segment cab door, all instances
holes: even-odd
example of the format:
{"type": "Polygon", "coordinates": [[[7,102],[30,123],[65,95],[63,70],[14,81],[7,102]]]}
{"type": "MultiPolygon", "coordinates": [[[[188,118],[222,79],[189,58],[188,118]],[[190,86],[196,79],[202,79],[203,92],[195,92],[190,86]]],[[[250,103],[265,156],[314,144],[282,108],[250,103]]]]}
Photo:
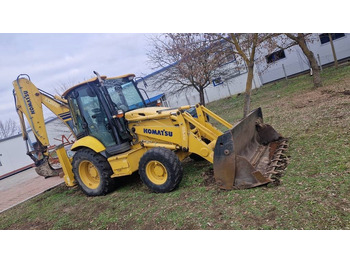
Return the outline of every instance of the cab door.
{"type": "Polygon", "coordinates": [[[99,140],[106,148],[112,146],[116,144],[112,130],[105,111],[99,99],[94,91],[90,85],[84,85],[77,88],[67,95],[68,100],[71,108],[73,120],[75,124],[75,129],[78,139],[87,135],[93,136],[99,140]]]}

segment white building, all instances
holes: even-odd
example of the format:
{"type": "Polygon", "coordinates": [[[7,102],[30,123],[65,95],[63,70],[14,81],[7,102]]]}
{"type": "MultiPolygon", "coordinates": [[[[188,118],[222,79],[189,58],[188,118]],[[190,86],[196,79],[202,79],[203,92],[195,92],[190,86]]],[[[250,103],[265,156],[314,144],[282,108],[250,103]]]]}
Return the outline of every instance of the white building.
{"type": "MultiPolygon", "coordinates": [[[[310,67],[308,61],[299,46],[294,46],[285,50],[279,49],[272,53],[263,50],[260,55],[262,59],[257,59],[256,66],[259,73],[261,83],[264,84],[290,76],[309,71],[310,67]]],[[[307,42],[309,49],[314,53],[315,57],[320,65],[326,65],[334,62],[334,60],[328,36],[328,32],[324,34],[312,34],[311,39],[312,41],[307,42]]],[[[350,58],[350,34],[346,33],[335,33],[332,37],[337,59],[342,60],[350,58]]]]}
{"type": "MultiPolygon", "coordinates": [[[[235,60],[225,65],[231,72],[226,77],[216,77],[209,86],[204,89],[205,102],[207,103],[231,96],[238,93],[244,92],[246,87],[247,71],[243,65],[237,65],[235,60]]],[[[147,103],[147,99],[161,94],[165,95],[166,102],[164,104],[165,106],[174,107],[178,107],[186,105],[196,105],[200,100],[198,91],[193,88],[185,92],[173,94],[169,91],[166,85],[162,89],[154,91],[152,87],[153,82],[156,81],[158,75],[168,68],[164,68],[148,75],[144,77],[147,87],[145,87],[144,82],[140,80],[138,82],[138,87],[147,91],[148,98],[143,91],[141,93],[146,101],[147,103]]],[[[262,86],[257,70],[254,70],[253,88],[258,88],[262,86]]]]}
{"type": "MultiPolygon", "coordinates": [[[[34,164],[30,157],[26,155],[27,149],[24,141],[21,134],[0,140],[0,178],[6,177],[31,167],[35,165],[34,164]]],[[[76,140],[73,135],[63,122],[57,118],[54,118],[47,121],[46,122],[47,131],[49,139],[50,144],[49,151],[53,151],[55,147],[63,143],[68,147],[76,140]]],[[[28,132],[29,138],[29,142],[32,143],[36,141],[34,138],[33,132],[30,129],[28,132]]]]}

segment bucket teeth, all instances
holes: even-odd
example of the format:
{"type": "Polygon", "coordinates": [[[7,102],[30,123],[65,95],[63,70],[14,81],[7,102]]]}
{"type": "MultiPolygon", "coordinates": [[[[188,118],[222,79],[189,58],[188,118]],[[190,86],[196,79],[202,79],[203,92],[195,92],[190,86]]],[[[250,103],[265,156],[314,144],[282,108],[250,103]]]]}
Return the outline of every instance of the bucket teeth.
{"type": "Polygon", "coordinates": [[[288,139],[283,139],[275,152],[270,162],[268,170],[266,173],[274,182],[272,183],[276,184],[276,185],[280,183],[279,179],[282,175],[283,169],[284,171],[286,167],[289,162],[288,156],[284,153],[287,151],[288,147],[288,139]]]}

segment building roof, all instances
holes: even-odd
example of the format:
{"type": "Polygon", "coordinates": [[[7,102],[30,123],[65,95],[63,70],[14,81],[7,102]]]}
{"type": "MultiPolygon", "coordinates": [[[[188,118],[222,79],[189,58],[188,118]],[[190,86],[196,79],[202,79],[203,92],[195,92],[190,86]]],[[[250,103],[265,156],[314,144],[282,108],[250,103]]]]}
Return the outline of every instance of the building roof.
{"type": "MultiPolygon", "coordinates": [[[[179,62],[176,62],[172,64],[162,68],[147,75],[143,77],[142,78],[146,80],[147,79],[164,71],[172,67],[178,63],[179,62]]],[[[140,80],[142,79],[136,81],[136,83],[137,83],[143,80],[140,80]]]]}

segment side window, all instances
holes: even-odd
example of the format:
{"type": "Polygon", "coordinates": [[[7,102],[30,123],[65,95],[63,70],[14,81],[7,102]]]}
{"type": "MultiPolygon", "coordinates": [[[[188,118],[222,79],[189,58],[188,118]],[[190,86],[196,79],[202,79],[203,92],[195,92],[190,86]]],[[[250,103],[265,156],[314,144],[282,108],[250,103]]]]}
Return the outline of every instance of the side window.
{"type": "Polygon", "coordinates": [[[285,54],[284,50],[281,49],[281,50],[274,52],[270,54],[265,57],[267,62],[268,63],[272,63],[279,60],[284,58],[286,57],[285,54]]]}
{"type": "Polygon", "coordinates": [[[114,104],[117,109],[121,109],[126,112],[127,111],[143,107],[145,106],[141,95],[136,88],[133,82],[128,80],[122,79],[107,79],[105,82],[105,86],[106,86],[109,94],[114,104]]]}
{"type": "Polygon", "coordinates": [[[80,95],[81,96],[77,99],[80,99],[82,112],[84,116],[86,122],[88,123],[89,127],[98,125],[97,124],[96,117],[94,117],[96,113],[101,112],[100,106],[98,100],[97,96],[93,97],[80,95]]]}
{"type": "Polygon", "coordinates": [[[112,134],[112,130],[110,129],[108,119],[105,111],[101,103],[96,94],[93,90],[94,86],[84,85],[76,90],[78,94],[76,100],[74,104],[81,110],[79,114],[85,126],[87,125],[90,135],[96,138],[106,146],[111,146],[115,144],[114,137],[112,134]]]}
{"type": "Polygon", "coordinates": [[[142,102],[139,94],[132,83],[130,82],[123,85],[122,86],[122,91],[130,109],[134,109],[138,107],[142,107],[142,102]]]}
{"type": "MultiPolygon", "coordinates": [[[[323,33],[319,35],[319,37],[322,45],[323,44],[330,42],[329,33],[323,33]]],[[[345,37],[345,34],[343,33],[331,33],[332,40],[335,40],[339,38],[345,37]]]]}
{"type": "Polygon", "coordinates": [[[68,101],[72,117],[74,123],[73,128],[73,130],[75,133],[77,135],[84,132],[82,117],[81,117],[79,108],[76,99],[72,99],[71,96],[68,99],[68,101]]]}

